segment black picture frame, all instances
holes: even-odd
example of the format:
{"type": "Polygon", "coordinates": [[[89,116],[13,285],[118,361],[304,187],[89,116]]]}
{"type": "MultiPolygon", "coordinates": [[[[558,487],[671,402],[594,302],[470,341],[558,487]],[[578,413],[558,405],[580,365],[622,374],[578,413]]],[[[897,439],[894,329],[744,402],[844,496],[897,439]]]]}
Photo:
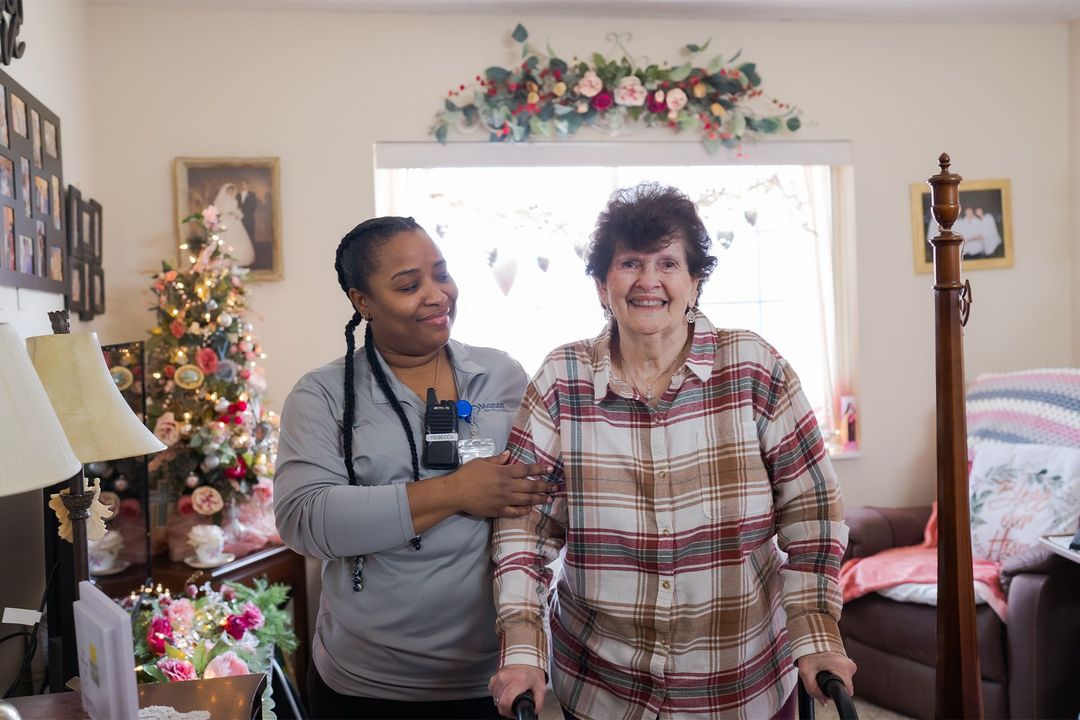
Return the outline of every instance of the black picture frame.
{"type": "Polygon", "coordinates": [[[62,130],[59,117],[7,74],[0,71],[0,156],[0,173],[10,164],[12,177],[0,179],[11,181],[10,194],[0,193],[0,218],[4,223],[0,231],[3,241],[0,245],[0,285],[66,294],[70,291],[72,283],[69,277],[56,278],[56,270],[68,268],[69,245],[65,234],[67,217],[63,207],[62,130]],[[26,258],[25,238],[31,238],[30,258],[26,258]],[[12,268],[10,242],[14,238],[15,262],[12,268]],[[7,219],[12,220],[10,232],[7,226],[7,219]]]}
{"type": "Polygon", "coordinates": [[[87,309],[84,313],[80,313],[80,319],[89,320],[95,316],[105,314],[105,283],[103,266],[90,262],[87,266],[87,309]]]}
{"type": "Polygon", "coordinates": [[[103,226],[103,210],[102,206],[98,201],[91,199],[88,204],[91,206],[91,247],[91,253],[95,264],[102,265],[103,249],[103,240],[102,236],[103,226]]]}
{"type": "Polygon", "coordinates": [[[89,309],[87,302],[87,286],[88,282],[87,275],[87,264],[85,259],[76,255],[68,257],[68,274],[66,292],[66,307],[71,313],[85,314],[89,309]]]}
{"type": "Polygon", "coordinates": [[[81,191],[76,187],[70,184],[67,189],[65,207],[67,250],[70,256],[83,256],[79,234],[80,225],[79,220],[82,204],[81,191]]]}

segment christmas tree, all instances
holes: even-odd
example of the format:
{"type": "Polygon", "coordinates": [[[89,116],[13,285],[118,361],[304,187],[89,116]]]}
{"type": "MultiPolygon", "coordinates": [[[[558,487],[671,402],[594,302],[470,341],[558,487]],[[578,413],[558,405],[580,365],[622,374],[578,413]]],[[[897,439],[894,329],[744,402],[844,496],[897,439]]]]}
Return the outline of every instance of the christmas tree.
{"type": "MultiPolygon", "coordinates": [[[[186,519],[187,526],[209,518],[225,527],[228,548],[244,553],[277,539],[272,516],[272,480],[277,438],[277,415],[262,410],[259,397],[266,390],[263,369],[257,362],[265,356],[252,334],[254,326],[246,320],[247,271],[230,258],[213,205],[184,220],[189,231],[188,243],[180,247],[189,254],[179,268],[163,261],[161,272],[153,276],[156,322],[146,346],[147,419],[156,436],[170,448],[151,460],[152,483],[176,502],[176,516],[186,519]]],[[[186,550],[184,535],[169,532],[170,553],[179,560],[186,550]]]]}

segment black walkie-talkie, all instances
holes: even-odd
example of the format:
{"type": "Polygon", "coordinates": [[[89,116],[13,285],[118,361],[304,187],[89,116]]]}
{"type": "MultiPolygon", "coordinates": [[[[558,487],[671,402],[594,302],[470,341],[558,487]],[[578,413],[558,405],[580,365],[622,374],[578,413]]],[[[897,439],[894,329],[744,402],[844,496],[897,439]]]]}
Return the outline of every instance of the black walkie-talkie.
{"type": "Polygon", "coordinates": [[[459,466],[458,446],[457,417],[453,401],[438,401],[434,388],[428,388],[424,421],[424,433],[423,464],[429,469],[455,469],[459,466]]]}

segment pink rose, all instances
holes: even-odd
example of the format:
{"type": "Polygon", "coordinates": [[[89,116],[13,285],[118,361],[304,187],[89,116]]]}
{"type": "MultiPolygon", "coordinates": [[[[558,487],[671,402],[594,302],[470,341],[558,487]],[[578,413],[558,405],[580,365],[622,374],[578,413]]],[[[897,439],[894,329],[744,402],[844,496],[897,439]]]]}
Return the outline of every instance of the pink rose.
{"type": "Polygon", "coordinates": [[[598,76],[594,70],[588,70],[579,81],[575,89],[577,93],[587,98],[591,98],[595,96],[603,90],[603,85],[602,81],[598,76]]]}
{"type": "Polygon", "coordinates": [[[686,106],[688,99],[686,94],[681,88],[674,88],[667,93],[666,100],[667,107],[672,111],[676,112],[686,106]]]}
{"type": "Polygon", "coordinates": [[[165,282],[170,283],[176,280],[177,276],[177,272],[174,270],[170,270],[163,274],[162,278],[165,282]]]}
{"type": "Polygon", "coordinates": [[[627,106],[642,106],[645,102],[649,94],[640,80],[637,76],[631,75],[620,79],[615,89],[614,98],[616,104],[627,106]]]}
{"type": "Polygon", "coordinates": [[[603,91],[592,98],[592,104],[594,108],[601,111],[610,108],[614,102],[611,95],[608,91],[603,91]]]}
{"type": "Polygon", "coordinates": [[[208,663],[203,674],[204,678],[208,679],[249,674],[249,669],[245,662],[232,651],[226,651],[208,663]]]}
{"type": "Polygon", "coordinates": [[[242,608],[243,617],[249,629],[254,630],[258,630],[262,628],[264,624],[264,618],[260,609],[253,602],[247,601],[242,608]]]}
{"type": "Polygon", "coordinates": [[[210,205],[203,210],[202,213],[203,220],[206,226],[212,229],[216,227],[219,221],[218,210],[214,205],[210,205]]]}
{"type": "Polygon", "coordinates": [[[155,615],[152,619],[147,631],[146,641],[149,649],[154,653],[158,655],[164,655],[166,651],[166,643],[171,643],[173,639],[171,624],[166,617],[159,615],[155,615]]]}
{"type": "Polygon", "coordinates": [[[252,489],[252,494],[259,503],[263,505],[267,505],[273,502],[273,482],[271,478],[267,477],[260,477],[255,485],[252,489]]]}
{"type": "Polygon", "coordinates": [[[169,681],[186,681],[198,679],[194,666],[188,661],[169,658],[164,660],[164,658],[158,661],[157,666],[169,681]]]}
{"type": "Polygon", "coordinates": [[[186,331],[186,327],[183,321],[175,318],[170,325],[170,332],[177,338],[182,337],[186,331]]]}
{"type": "Polygon", "coordinates": [[[191,601],[186,598],[180,598],[173,601],[167,609],[166,614],[171,624],[184,631],[193,627],[195,616],[195,609],[191,601]]]}
{"type": "Polygon", "coordinates": [[[216,351],[211,348],[204,348],[198,350],[196,356],[196,361],[200,369],[207,375],[212,374],[216,371],[219,363],[219,359],[216,351]]]}

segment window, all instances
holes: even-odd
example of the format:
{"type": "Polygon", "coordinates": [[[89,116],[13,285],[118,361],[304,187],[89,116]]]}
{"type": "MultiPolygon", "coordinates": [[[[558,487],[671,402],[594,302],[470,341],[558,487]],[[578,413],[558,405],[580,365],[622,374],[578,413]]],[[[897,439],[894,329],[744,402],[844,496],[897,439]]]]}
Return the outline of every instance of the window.
{"type": "Polygon", "coordinates": [[[699,305],[716,326],[746,328],[759,333],[792,363],[827,435],[834,428],[838,396],[852,394],[849,318],[838,310],[846,255],[834,219],[844,187],[839,175],[830,164],[619,164],[619,156],[591,158],[587,152],[564,164],[534,163],[523,157],[519,165],[483,166],[483,157],[452,165],[430,166],[431,149],[422,167],[408,166],[406,157],[377,171],[377,205],[379,214],[413,215],[440,245],[460,289],[455,337],[465,342],[507,349],[531,374],[551,349],[563,343],[597,335],[604,322],[593,281],[585,274],[583,257],[597,215],[615,189],[651,180],[679,187],[695,202],[713,238],[718,265],[703,290],[699,305]]]}

